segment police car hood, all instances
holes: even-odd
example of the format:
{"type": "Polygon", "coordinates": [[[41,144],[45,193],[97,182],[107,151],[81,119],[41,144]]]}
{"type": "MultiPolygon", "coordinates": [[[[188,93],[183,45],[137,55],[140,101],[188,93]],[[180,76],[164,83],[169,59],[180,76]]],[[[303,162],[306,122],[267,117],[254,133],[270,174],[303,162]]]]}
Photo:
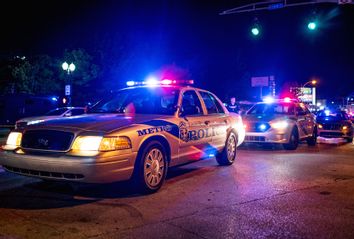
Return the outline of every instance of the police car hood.
{"type": "Polygon", "coordinates": [[[243,116],[243,120],[247,122],[258,122],[260,121],[265,122],[269,122],[275,120],[287,119],[289,117],[284,115],[278,114],[248,114],[250,115],[245,115],[243,116]]]}
{"type": "Polygon", "coordinates": [[[162,120],[169,116],[163,115],[147,115],[137,114],[133,115],[119,114],[86,114],[88,115],[73,116],[75,117],[58,118],[39,123],[32,126],[38,128],[59,128],[75,130],[88,130],[93,131],[108,132],[134,124],[145,124],[143,123],[154,119],[158,119],[162,120]]]}

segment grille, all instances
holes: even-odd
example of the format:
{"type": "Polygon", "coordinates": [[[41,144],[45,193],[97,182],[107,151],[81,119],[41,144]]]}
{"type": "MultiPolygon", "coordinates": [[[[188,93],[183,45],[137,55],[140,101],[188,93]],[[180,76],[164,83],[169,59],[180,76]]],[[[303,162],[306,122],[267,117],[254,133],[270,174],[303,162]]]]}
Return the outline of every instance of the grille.
{"type": "Polygon", "coordinates": [[[37,176],[50,178],[57,179],[68,179],[72,180],[85,178],[84,177],[84,175],[80,174],[63,173],[53,172],[44,171],[32,170],[20,168],[13,167],[7,166],[3,166],[6,170],[15,173],[19,173],[24,175],[33,176],[37,176]]]}
{"type": "Polygon", "coordinates": [[[30,130],[25,132],[22,138],[21,147],[28,149],[35,149],[55,151],[67,151],[69,148],[74,137],[74,134],[68,132],[49,130],[30,130]]]}
{"type": "Polygon", "coordinates": [[[320,136],[323,137],[343,137],[344,135],[342,133],[338,132],[320,132],[320,136]]]}
{"type": "Polygon", "coordinates": [[[245,136],[245,141],[250,141],[261,142],[265,142],[265,137],[263,136],[245,136]]]}
{"type": "Polygon", "coordinates": [[[324,124],[323,127],[325,130],[340,130],[341,128],[341,124],[324,124]]]}

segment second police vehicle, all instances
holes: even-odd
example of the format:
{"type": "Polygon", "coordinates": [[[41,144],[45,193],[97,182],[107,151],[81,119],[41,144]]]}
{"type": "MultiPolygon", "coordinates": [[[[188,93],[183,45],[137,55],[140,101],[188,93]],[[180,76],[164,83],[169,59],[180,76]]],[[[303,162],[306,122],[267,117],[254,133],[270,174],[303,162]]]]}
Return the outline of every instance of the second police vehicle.
{"type": "Polygon", "coordinates": [[[54,119],[30,125],[22,129],[17,129],[9,134],[6,144],[2,148],[0,155],[0,164],[8,171],[28,176],[57,180],[94,183],[104,183],[132,179],[143,192],[155,192],[161,187],[165,179],[168,167],[178,165],[197,160],[203,157],[214,155],[219,165],[230,165],[235,161],[237,153],[237,147],[243,142],[245,133],[241,118],[238,114],[229,113],[218,98],[210,92],[183,84],[166,79],[158,82],[144,82],[136,86],[137,82],[128,82],[131,87],[120,90],[110,97],[99,102],[84,115],[54,119]]]}
{"type": "Polygon", "coordinates": [[[317,138],[317,128],[315,118],[314,116],[303,103],[292,100],[289,98],[284,98],[286,99],[274,100],[267,102],[261,102],[256,104],[250,109],[246,113],[243,118],[246,132],[245,142],[256,143],[271,143],[282,144],[285,149],[290,150],[295,150],[298,146],[300,140],[307,140],[308,145],[312,146],[316,144],[317,138]]]}

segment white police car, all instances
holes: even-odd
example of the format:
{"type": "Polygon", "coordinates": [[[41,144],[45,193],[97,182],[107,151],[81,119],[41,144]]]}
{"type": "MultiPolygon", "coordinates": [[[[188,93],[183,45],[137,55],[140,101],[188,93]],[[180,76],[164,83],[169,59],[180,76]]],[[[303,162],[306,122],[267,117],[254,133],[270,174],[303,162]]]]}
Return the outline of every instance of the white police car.
{"type": "Polygon", "coordinates": [[[10,133],[0,155],[0,164],[8,171],[24,175],[47,179],[94,183],[104,183],[132,179],[143,192],[153,192],[158,190],[164,182],[168,167],[182,164],[193,161],[209,155],[215,155],[218,163],[222,165],[231,165],[236,158],[236,148],[243,142],[245,134],[241,118],[237,115],[229,113],[215,95],[207,91],[186,85],[174,85],[175,81],[167,80],[161,80],[159,84],[134,86],[123,89],[107,99],[99,102],[84,115],[73,117],[60,118],[45,122],[30,125],[22,130],[16,130],[10,133]]]}
{"type": "Polygon", "coordinates": [[[282,144],[286,150],[295,150],[298,146],[300,140],[306,140],[308,145],[312,146],[316,145],[317,137],[317,129],[315,117],[307,108],[304,104],[290,99],[290,98],[275,100],[269,102],[261,102],[256,104],[250,109],[247,112],[243,117],[244,124],[246,129],[245,143],[273,143],[282,144]]]}

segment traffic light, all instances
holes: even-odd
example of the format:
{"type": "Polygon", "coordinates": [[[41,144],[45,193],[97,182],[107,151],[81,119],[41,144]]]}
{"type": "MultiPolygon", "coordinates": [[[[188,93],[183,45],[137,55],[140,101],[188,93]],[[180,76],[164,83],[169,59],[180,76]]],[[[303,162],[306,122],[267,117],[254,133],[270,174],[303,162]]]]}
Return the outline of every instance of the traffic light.
{"type": "Polygon", "coordinates": [[[257,17],[254,17],[253,22],[253,23],[250,30],[252,35],[252,36],[257,37],[261,34],[262,30],[261,32],[261,26],[257,17]]]}
{"type": "Polygon", "coordinates": [[[251,32],[254,36],[255,36],[259,35],[260,31],[258,25],[257,27],[256,25],[252,27],[251,32]]]}
{"type": "Polygon", "coordinates": [[[310,21],[307,26],[309,30],[313,31],[314,30],[316,29],[317,25],[315,21],[310,21]]]}

